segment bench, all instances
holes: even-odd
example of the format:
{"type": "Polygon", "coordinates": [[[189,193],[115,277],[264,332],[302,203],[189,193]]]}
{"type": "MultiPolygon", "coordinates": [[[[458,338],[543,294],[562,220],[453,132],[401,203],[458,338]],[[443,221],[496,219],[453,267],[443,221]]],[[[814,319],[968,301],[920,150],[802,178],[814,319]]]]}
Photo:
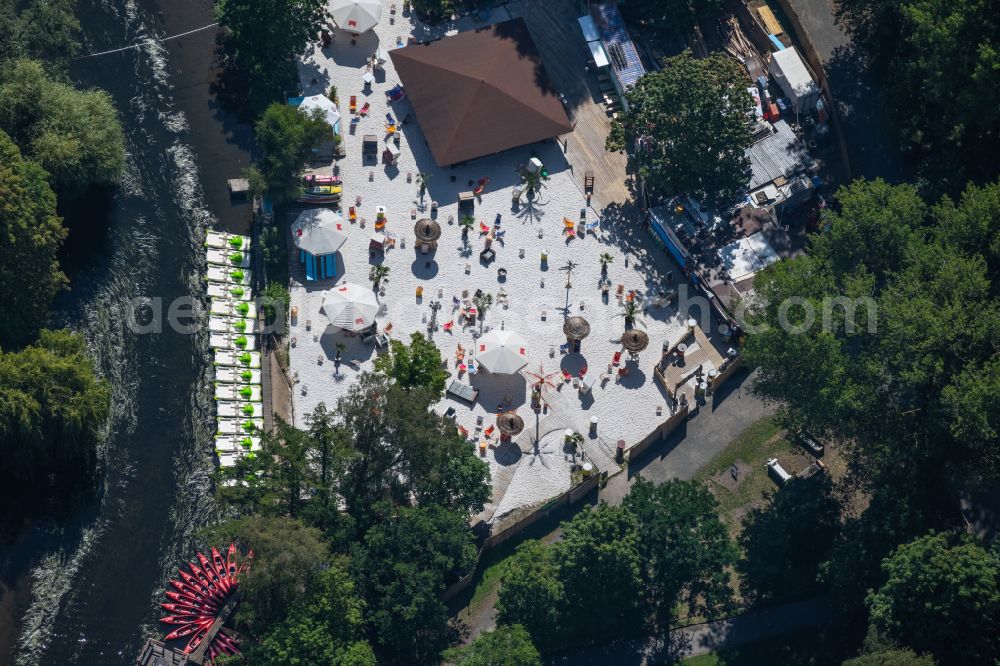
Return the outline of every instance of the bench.
{"type": "Polygon", "coordinates": [[[446,393],[460,399],[468,402],[471,404],[477,400],[479,393],[479,389],[468,384],[456,380],[452,380],[447,387],[446,393]]]}

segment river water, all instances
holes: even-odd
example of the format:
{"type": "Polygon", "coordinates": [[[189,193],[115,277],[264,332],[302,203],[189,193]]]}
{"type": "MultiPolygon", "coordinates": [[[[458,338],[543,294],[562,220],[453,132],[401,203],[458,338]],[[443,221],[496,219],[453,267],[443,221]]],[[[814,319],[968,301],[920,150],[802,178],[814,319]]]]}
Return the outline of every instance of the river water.
{"type": "MultiPolygon", "coordinates": [[[[247,231],[248,206],[231,204],[224,183],[249,163],[250,130],[217,109],[210,91],[215,30],[209,29],[173,41],[74,62],[71,75],[82,86],[100,86],[113,96],[127,136],[127,167],[120,187],[108,205],[108,234],[74,230],[68,241],[65,262],[72,281],[71,291],[58,304],[57,321],[83,332],[100,369],[113,385],[113,405],[100,498],[91,505],[79,507],[66,525],[33,525],[0,559],[14,620],[5,646],[0,634],[0,662],[22,665],[131,663],[147,631],[154,631],[164,584],[178,563],[192,557],[191,533],[216,517],[209,480],[213,467],[210,441],[214,428],[210,356],[205,333],[190,335],[173,332],[138,334],[130,330],[126,313],[130,299],[145,296],[161,299],[163,311],[179,296],[203,300],[203,236],[207,227],[247,231]]],[[[93,53],[194,29],[212,23],[212,0],[79,0],[78,13],[86,39],[84,53],[93,53]]]]}

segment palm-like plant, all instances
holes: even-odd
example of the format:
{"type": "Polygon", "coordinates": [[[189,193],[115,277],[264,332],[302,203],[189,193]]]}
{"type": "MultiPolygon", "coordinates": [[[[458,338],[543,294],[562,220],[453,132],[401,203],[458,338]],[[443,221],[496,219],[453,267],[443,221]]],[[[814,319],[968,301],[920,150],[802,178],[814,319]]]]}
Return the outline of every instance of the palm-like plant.
{"type": "Polygon", "coordinates": [[[613,263],[614,257],[609,253],[604,253],[600,254],[599,261],[601,266],[602,274],[606,274],[607,272],[608,264],[613,263]]]}
{"type": "Polygon", "coordinates": [[[371,267],[369,277],[373,284],[376,290],[379,288],[381,283],[387,281],[390,268],[382,263],[371,267]]]}
{"type": "Polygon", "coordinates": [[[415,176],[418,187],[419,195],[422,199],[426,191],[428,181],[431,177],[431,174],[420,172],[415,176]]]}
{"type": "Polygon", "coordinates": [[[624,318],[627,327],[633,326],[635,323],[639,323],[645,328],[645,323],[642,318],[642,310],[638,303],[634,301],[628,301],[623,304],[621,311],[614,316],[620,316],[624,318]]]}
{"type": "Polygon", "coordinates": [[[336,360],[340,360],[342,354],[346,349],[346,345],[340,341],[335,344],[336,352],[336,360]]]}
{"type": "Polygon", "coordinates": [[[468,215],[464,215],[459,218],[458,225],[462,228],[462,232],[463,236],[467,235],[470,229],[474,226],[475,222],[475,217],[468,215]]]}
{"type": "Polygon", "coordinates": [[[540,170],[536,171],[531,171],[526,169],[521,172],[521,178],[527,192],[529,193],[533,193],[540,190],[544,185],[544,183],[547,178],[540,170]]]}
{"type": "Polygon", "coordinates": [[[571,286],[571,280],[572,272],[578,267],[577,263],[569,259],[559,270],[566,272],[566,287],[568,290],[571,286]]]}
{"type": "Polygon", "coordinates": [[[478,317],[482,323],[486,313],[493,303],[493,296],[489,293],[483,293],[474,297],[473,301],[477,308],[478,317]]]}

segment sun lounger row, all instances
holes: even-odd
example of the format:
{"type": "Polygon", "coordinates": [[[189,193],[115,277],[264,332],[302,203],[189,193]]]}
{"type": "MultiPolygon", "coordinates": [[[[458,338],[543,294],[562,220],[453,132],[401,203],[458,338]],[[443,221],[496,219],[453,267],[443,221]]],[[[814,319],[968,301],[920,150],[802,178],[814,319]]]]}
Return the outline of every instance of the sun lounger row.
{"type": "Polygon", "coordinates": [[[206,252],[206,259],[209,264],[242,268],[248,268],[250,265],[250,253],[241,251],[232,251],[220,248],[209,248],[206,252]]]}
{"type": "Polygon", "coordinates": [[[209,282],[207,289],[207,293],[210,298],[222,300],[247,301],[253,300],[251,291],[248,287],[237,285],[231,285],[219,282],[209,282]]]}
{"type": "Polygon", "coordinates": [[[241,352],[232,350],[216,349],[214,364],[216,366],[231,366],[235,367],[256,369],[261,367],[261,356],[259,352],[241,352]]]}
{"type": "Polygon", "coordinates": [[[224,233],[224,232],[209,231],[207,234],[205,244],[207,248],[224,249],[234,251],[239,251],[248,252],[250,248],[250,238],[242,235],[224,233]]]}
{"type": "Polygon", "coordinates": [[[262,402],[227,401],[217,401],[217,413],[219,418],[263,418],[262,402]]]}
{"type": "Polygon", "coordinates": [[[252,280],[252,271],[247,269],[214,265],[209,265],[207,269],[206,276],[209,282],[246,286],[250,285],[252,280]]]}
{"type": "Polygon", "coordinates": [[[262,390],[260,385],[243,385],[232,383],[216,383],[214,391],[214,398],[217,400],[240,400],[254,402],[262,402],[262,390]]]}

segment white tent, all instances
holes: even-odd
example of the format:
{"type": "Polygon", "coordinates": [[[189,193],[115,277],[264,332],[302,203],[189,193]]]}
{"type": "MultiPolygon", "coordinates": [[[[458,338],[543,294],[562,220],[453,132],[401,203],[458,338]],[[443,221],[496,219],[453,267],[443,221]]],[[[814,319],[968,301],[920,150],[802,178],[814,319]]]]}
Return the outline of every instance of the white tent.
{"type": "Polygon", "coordinates": [[[772,53],[772,59],[770,67],[770,73],[788,98],[792,108],[796,113],[809,112],[813,109],[820,95],[820,90],[803,61],[794,47],[772,53]]]}
{"type": "Polygon", "coordinates": [[[368,327],[374,322],[379,306],[374,291],[369,287],[345,282],[331,289],[324,298],[322,305],[322,309],[332,325],[350,331],[359,331],[368,327]]]}
{"type": "Polygon", "coordinates": [[[346,31],[359,34],[369,31],[379,23],[382,12],[382,3],[376,0],[331,0],[328,11],[338,27],[346,31]]]}
{"type": "Polygon", "coordinates": [[[291,231],[296,247],[314,256],[321,256],[335,253],[343,246],[347,239],[342,216],[326,208],[317,208],[303,211],[293,222],[291,226],[291,231]]]}
{"type": "Polygon", "coordinates": [[[335,134],[340,134],[340,123],[341,115],[337,107],[329,98],[324,95],[311,95],[303,98],[299,108],[302,112],[310,112],[314,109],[318,109],[322,111],[326,120],[333,130],[335,134]]]}
{"type": "Polygon", "coordinates": [[[511,374],[515,373],[527,364],[526,353],[527,343],[521,335],[513,331],[494,330],[481,337],[477,344],[476,360],[480,366],[493,373],[500,374],[511,374]]]}

